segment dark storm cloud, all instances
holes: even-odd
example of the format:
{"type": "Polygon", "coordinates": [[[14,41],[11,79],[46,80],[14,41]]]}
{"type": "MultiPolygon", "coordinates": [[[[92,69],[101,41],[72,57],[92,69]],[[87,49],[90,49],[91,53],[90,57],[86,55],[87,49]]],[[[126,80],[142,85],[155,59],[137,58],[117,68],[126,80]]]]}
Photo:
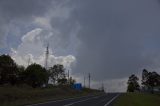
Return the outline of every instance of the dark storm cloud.
{"type": "MultiPolygon", "coordinates": [[[[49,8],[52,3],[51,4],[51,0],[44,0],[46,1],[42,0],[13,0],[15,1],[9,0],[0,0],[0,41],[2,44],[3,40],[5,40],[6,37],[9,29],[9,24],[13,21],[21,22],[27,25],[28,23],[32,23],[31,22],[35,15],[36,16],[43,16],[49,8]]],[[[1,47],[2,47],[2,45],[1,43],[1,47]]]]}
{"type": "Polygon", "coordinates": [[[6,14],[6,18],[26,18],[39,15],[43,15],[45,12],[48,6],[50,6],[50,0],[45,0],[45,2],[42,0],[15,0],[11,2],[10,0],[1,0],[0,3],[1,12],[2,12],[5,17],[6,14]]]}
{"type": "Polygon", "coordinates": [[[77,57],[77,66],[74,72],[85,73],[91,72],[94,79],[122,78],[128,76],[133,73],[138,73],[142,68],[149,67],[154,67],[154,59],[159,58],[159,54],[160,50],[158,45],[160,45],[159,41],[160,39],[160,29],[159,31],[160,23],[160,6],[157,0],[114,0],[87,0],[85,1],[81,1],[77,2],[77,8],[74,12],[74,18],[77,19],[81,26],[81,29],[78,34],[78,37],[82,43],[81,47],[79,49],[77,57]]]}

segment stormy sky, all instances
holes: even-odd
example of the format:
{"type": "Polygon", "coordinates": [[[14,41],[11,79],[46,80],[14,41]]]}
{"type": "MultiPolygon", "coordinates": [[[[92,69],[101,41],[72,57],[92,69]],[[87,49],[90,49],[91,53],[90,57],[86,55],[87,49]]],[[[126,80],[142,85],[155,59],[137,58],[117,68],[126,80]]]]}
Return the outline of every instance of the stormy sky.
{"type": "Polygon", "coordinates": [[[91,73],[92,79],[92,87],[96,88],[100,87],[101,83],[103,82],[107,91],[125,91],[127,77],[132,74],[140,75],[143,68],[147,68],[148,70],[160,72],[160,45],[160,0],[0,0],[0,54],[10,54],[17,63],[25,66],[28,64],[28,60],[30,57],[31,63],[35,62],[44,65],[45,53],[45,49],[48,42],[50,51],[49,60],[49,65],[57,64],[59,63],[64,65],[67,69],[71,70],[72,75],[79,81],[83,83],[83,76],[87,77],[87,73],[91,73]]]}

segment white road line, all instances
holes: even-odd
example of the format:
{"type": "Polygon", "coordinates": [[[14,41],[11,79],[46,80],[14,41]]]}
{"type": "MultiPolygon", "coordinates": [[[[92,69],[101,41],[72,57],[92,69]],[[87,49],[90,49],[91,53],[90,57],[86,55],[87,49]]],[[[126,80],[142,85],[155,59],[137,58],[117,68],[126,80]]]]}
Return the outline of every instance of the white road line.
{"type": "Polygon", "coordinates": [[[87,96],[80,96],[82,97],[77,97],[64,99],[60,100],[52,101],[44,102],[35,104],[27,105],[25,106],[37,106],[38,105],[50,103],[59,102],[63,101],[68,100],[76,99],[85,97],[87,96]]]}
{"type": "Polygon", "coordinates": [[[98,96],[86,99],[74,102],[64,105],[62,106],[69,106],[73,105],[77,103],[83,102],[91,99],[95,99],[100,97],[103,96],[103,95],[99,96],[98,96]]]}
{"type": "MultiPolygon", "coordinates": [[[[67,100],[78,99],[79,98],[88,97],[86,96],[81,96],[79,97],[69,98],[60,100],[52,101],[44,102],[35,104],[27,105],[25,106],[37,106],[38,105],[51,103],[59,102],[67,100]]],[[[93,96],[95,95],[91,95],[89,96],[93,96]]]]}
{"type": "Polygon", "coordinates": [[[117,94],[117,95],[113,97],[110,101],[105,104],[104,106],[107,106],[117,98],[120,94],[117,94]]]}

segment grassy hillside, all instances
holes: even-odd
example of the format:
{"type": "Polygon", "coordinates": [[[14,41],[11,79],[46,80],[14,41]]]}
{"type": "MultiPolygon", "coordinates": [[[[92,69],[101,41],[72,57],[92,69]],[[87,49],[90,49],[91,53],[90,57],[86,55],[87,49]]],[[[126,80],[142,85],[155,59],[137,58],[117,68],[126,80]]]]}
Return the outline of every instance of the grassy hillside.
{"type": "Polygon", "coordinates": [[[35,89],[28,87],[12,87],[6,86],[8,87],[0,87],[0,105],[3,106],[20,106],[22,105],[35,103],[42,102],[50,100],[62,99],[65,98],[79,96],[90,94],[98,93],[100,91],[95,90],[85,89],[81,91],[76,91],[70,88],[71,87],[63,86],[59,87],[43,88],[35,88],[35,89]]]}
{"type": "Polygon", "coordinates": [[[137,93],[128,93],[124,94],[118,98],[114,105],[115,106],[160,106],[160,95],[156,94],[151,94],[137,93]]]}

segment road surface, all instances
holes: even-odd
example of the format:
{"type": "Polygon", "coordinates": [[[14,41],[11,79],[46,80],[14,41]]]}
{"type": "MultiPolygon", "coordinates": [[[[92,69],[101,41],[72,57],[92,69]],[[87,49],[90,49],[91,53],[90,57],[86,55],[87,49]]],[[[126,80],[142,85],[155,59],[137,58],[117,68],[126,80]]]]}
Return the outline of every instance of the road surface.
{"type": "Polygon", "coordinates": [[[54,101],[44,102],[46,103],[41,103],[30,105],[27,106],[112,106],[112,105],[115,100],[120,94],[118,93],[102,93],[104,94],[92,95],[86,96],[74,98],[67,99],[54,101]]]}

